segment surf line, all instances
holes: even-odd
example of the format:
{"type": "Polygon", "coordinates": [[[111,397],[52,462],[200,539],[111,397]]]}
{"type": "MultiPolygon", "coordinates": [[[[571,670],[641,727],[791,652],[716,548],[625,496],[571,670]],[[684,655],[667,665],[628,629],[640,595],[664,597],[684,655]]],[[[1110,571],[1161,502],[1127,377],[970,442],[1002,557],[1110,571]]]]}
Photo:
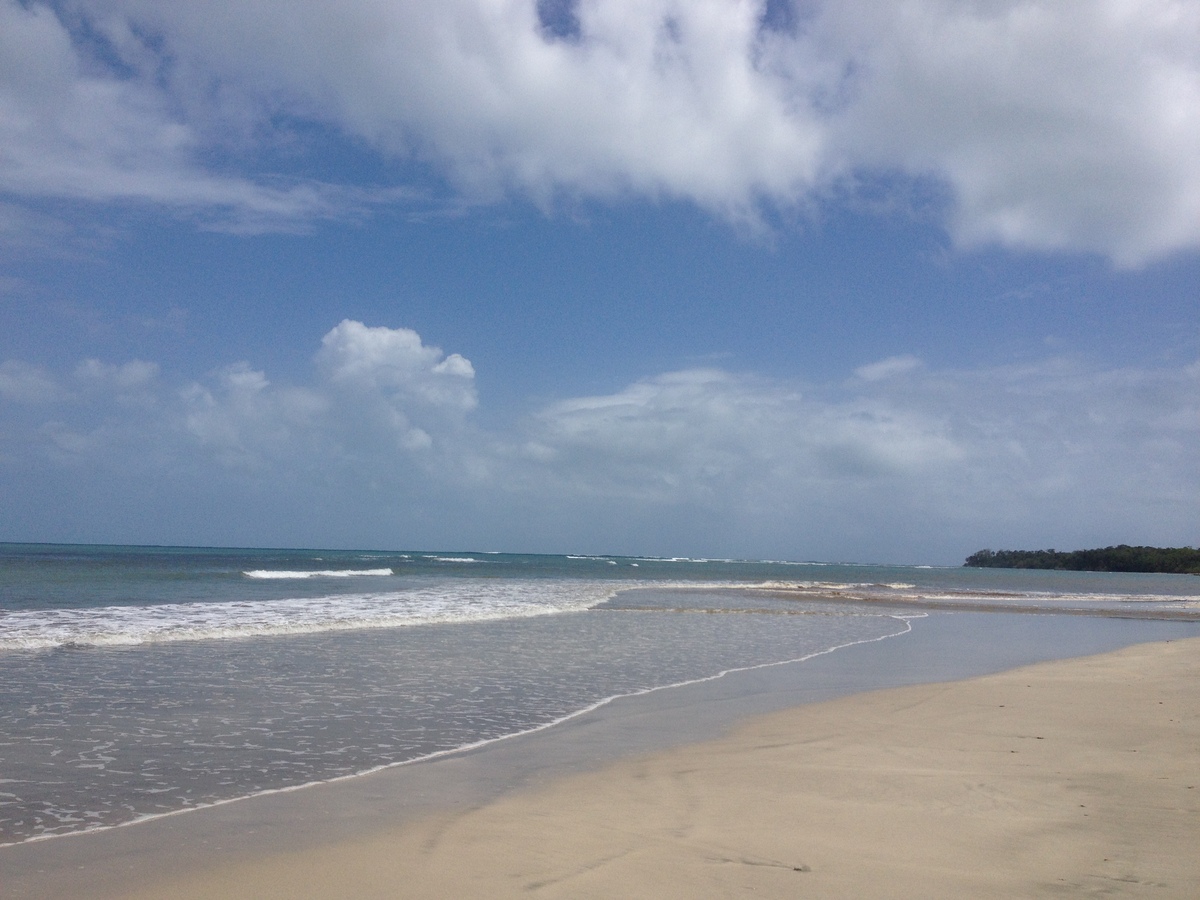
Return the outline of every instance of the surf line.
{"type": "Polygon", "coordinates": [[[912,619],[928,618],[928,612],[905,614],[885,614],[881,617],[894,619],[905,624],[903,630],[880,636],[851,641],[790,659],[739,667],[731,667],[711,675],[609,696],[548,722],[515,732],[433,752],[409,759],[381,764],[358,772],[310,782],[265,790],[165,812],[148,814],[120,823],[101,825],[64,833],[35,835],[22,840],[0,844],[1,848],[48,840],[73,838],[226,805],[265,796],[295,792],[321,785],[342,782],[388,770],[466,753],[505,741],[542,732],[600,709],[614,702],[687,686],[712,682],[733,674],[801,663],[851,647],[884,641],[912,633],[912,619]]]}

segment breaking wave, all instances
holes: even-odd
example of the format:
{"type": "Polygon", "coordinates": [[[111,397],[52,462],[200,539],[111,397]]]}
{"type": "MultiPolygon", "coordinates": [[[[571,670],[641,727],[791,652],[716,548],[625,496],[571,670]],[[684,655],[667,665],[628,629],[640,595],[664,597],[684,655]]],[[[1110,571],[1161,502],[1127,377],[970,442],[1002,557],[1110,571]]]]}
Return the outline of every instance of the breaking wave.
{"type": "Polygon", "coordinates": [[[272,570],[256,570],[246,571],[242,573],[245,577],[257,579],[273,579],[278,580],[322,578],[385,576],[389,576],[395,574],[391,568],[376,568],[374,569],[302,571],[272,570]]]}
{"type": "Polygon", "coordinates": [[[414,587],[399,591],[372,593],[350,593],[314,598],[181,603],[87,608],[0,611],[0,650],[32,650],[56,648],[115,647],[177,641],[214,640],[492,620],[556,614],[584,610],[604,602],[624,586],[608,582],[528,580],[495,581],[474,579],[414,587]]]}

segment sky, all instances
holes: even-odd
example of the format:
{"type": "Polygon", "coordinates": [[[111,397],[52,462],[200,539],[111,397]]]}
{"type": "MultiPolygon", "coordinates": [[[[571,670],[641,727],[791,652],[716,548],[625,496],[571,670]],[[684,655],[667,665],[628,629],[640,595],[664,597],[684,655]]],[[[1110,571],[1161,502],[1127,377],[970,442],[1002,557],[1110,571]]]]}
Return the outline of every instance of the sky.
{"type": "Polygon", "coordinates": [[[975,550],[1200,544],[1200,0],[224,0],[0,0],[0,540],[218,546],[492,550],[955,565],[975,550]]]}

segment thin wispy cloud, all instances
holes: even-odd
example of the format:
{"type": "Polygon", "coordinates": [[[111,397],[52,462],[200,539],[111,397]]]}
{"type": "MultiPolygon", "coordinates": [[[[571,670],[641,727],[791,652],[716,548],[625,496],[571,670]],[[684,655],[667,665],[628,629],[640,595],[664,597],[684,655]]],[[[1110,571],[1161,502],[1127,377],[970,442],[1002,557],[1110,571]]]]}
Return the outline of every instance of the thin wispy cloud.
{"type": "Polygon", "coordinates": [[[115,71],[85,49],[48,5],[0,2],[0,191],[12,197],[63,199],[96,203],[122,202],[144,204],[190,215],[206,227],[249,233],[306,227],[316,219],[347,215],[364,204],[360,191],[350,186],[334,186],[313,180],[220,172],[204,164],[208,142],[181,110],[176,97],[154,77],[161,59],[150,72],[115,71]]]}

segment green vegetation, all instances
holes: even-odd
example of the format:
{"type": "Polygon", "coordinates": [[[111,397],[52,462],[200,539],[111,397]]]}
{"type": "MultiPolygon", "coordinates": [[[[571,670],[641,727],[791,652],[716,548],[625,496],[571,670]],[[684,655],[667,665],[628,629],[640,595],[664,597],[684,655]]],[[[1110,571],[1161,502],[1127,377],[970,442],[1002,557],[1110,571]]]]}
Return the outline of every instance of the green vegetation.
{"type": "Polygon", "coordinates": [[[1064,552],[1053,550],[1022,551],[985,549],[972,554],[963,564],[968,567],[1027,568],[1084,571],[1178,573],[1200,574],[1200,549],[1185,548],[1160,548],[1122,545],[1105,548],[1064,552]]]}

